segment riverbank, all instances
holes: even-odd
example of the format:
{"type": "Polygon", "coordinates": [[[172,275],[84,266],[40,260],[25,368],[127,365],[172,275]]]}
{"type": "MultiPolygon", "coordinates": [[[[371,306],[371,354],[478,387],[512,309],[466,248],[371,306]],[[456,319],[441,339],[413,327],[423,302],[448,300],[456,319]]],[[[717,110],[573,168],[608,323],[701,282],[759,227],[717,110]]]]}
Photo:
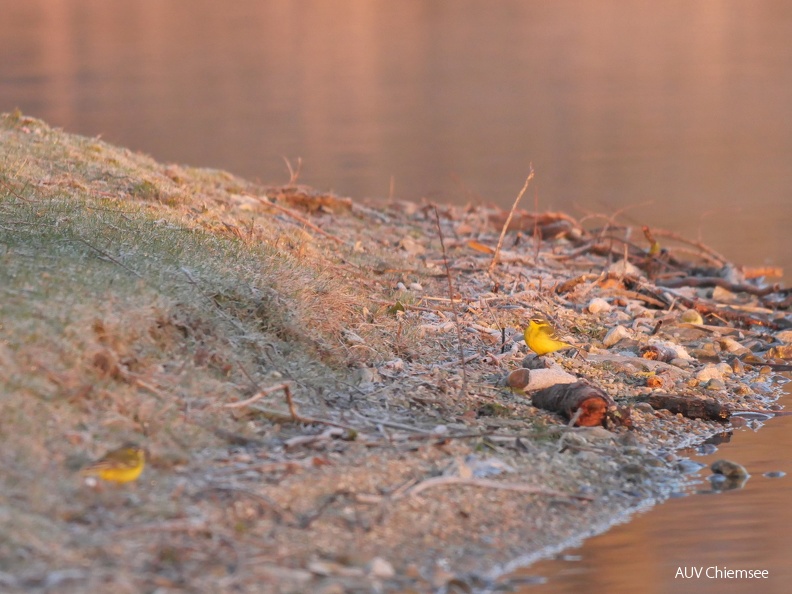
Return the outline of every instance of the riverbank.
{"type": "Polygon", "coordinates": [[[517,213],[492,265],[507,213],[489,207],[454,207],[412,203],[366,204],[293,184],[283,187],[261,186],[219,171],[164,164],[103,142],[67,134],[17,113],[0,121],[2,232],[0,381],[4,394],[0,427],[8,445],[3,452],[2,583],[9,588],[129,592],[152,589],[268,591],[431,590],[457,579],[481,589],[514,564],[546,555],[674,492],[682,481],[675,450],[729,429],[729,423],[691,419],[637,401],[662,392],[713,399],[730,409],[767,410],[776,394],[767,354],[784,356],[789,303],[787,293],[762,288],[707,247],[649,230],[668,252],[610,222],[595,232],[566,215],[517,213]],[[601,387],[629,417],[631,426],[576,428],[502,384],[526,357],[521,331],[536,314],[552,319],[559,331],[582,348],[581,357],[551,356],[556,365],[601,387]],[[77,471],[88,461],[130,439],[147,447],[150,460],[140,480],[132,485],[89,487],[77,471]],[[690,262],[732,275],[715,284],[676,282],[693,276],[690,262]],[[664,362],[640,357],[648,346],[674,351],[664,362]]]}

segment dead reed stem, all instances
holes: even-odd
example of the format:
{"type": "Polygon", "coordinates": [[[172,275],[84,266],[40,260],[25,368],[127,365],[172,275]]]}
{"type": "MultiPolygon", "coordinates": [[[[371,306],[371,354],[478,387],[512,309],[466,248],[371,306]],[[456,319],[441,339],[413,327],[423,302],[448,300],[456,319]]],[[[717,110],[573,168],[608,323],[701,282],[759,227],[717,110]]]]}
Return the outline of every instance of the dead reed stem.
{"type": "Polygon", "coordinates": [[[449,295],[457,333],[459,357],[462,370],[462,393],[467,395],[467,380],[466,363],[463,350],[462,335],[461,326],[454,298],[453,285],[450,269],[448,262],[440,220],[439,214],[436,206],[433,206],[441,247],[448,285],[449,295]]]}
{"type": "Polygon", "coordinates": [[[530,171],[525,183],[514,202],[507,218],[503,226],[495,252],[489,268],[490,273],[496,265],[498,261],[499,256],[505,236],[507,230],[513,217],[515,211],[521,199],[526,191],[531,180],[534,176],[534,171],[532,165],[530,165],[530,171]]]}

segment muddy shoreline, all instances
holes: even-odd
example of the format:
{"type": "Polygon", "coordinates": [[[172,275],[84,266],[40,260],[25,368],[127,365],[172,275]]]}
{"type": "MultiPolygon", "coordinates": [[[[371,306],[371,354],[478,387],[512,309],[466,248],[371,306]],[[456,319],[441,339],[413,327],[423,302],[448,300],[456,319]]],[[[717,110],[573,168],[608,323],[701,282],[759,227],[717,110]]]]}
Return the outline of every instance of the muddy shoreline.
{"type": "Polygon", "coordinates": [[[515,211],[509,231],[500,235],[509,214],[493,207],[355,201],[301,186],[265,187],[216,171],[162,163],[103,142],[67,134],[21,114],[5,114],[0,125],[3,324],[0,328],[0,385],[6,395],[0,429],[17,437],[5,453],[2,581],[10,590],[127,591],[150,589],[259,592],[432,591],[463,582],[474,592],[492,587],[505,573],[606,529],[636,510],[665,500],[685,482],[676,451],[726,431],[735,423],[689,418],[648,404],[651,395],[672,394],[715,401],[730,410],[771,410],[778,393],[771,364],[783,362],[791,342],[788,292],[755,279],[756,270],[737,268],[710,249],[661,230],[633,230],[611,223],[593,230],[564,214],[515,211]],[[551,354],[547,363],[598,387],[630,415],[628,426],[568,427],[568,419],[533,406],[529,394],[507,387],[503,379],[525,361],[524,327],[536,314],[548,319],[582,354],[551,354]],[[143,443],[151,454],[142,478],[133,485],[90,488],[76,472],[88,460],[128,439],[143,443]],[[668,353],[662,360],[644,357],[650,347],[668,353]]]}

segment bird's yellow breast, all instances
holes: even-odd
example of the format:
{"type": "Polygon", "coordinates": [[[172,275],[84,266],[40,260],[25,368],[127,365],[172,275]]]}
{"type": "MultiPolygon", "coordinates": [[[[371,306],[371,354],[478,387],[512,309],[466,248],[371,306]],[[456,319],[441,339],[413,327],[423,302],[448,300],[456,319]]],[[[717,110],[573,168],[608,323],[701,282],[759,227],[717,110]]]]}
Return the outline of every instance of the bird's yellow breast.
{"type": "Polygon", "coordinates": [[[524,332],[524,337],[527,347],[540,356],[573,346],[558,339],[553,328],[547,321],[538,318],[530,320],[528,325],[524,332]]]}

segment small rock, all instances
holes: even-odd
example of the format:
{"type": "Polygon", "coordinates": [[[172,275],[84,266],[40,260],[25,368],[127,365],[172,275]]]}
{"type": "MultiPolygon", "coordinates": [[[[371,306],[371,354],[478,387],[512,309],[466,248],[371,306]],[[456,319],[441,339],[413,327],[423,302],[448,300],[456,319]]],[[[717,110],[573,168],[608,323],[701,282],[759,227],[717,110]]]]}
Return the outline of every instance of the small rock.
{"type": "Polygon", "coordinates": [[[521,362],[521,367],[529,370],[534,369],[546,369],[549,365],[548,360],[533,353],[529,353],[521,362]]]}
{"type": "Polygon", "coordinates": [[[365,343],[364,339],[354,332],[348,329],[342,330],[342,335],[348,344],[363,344],[365,343]]]}
{"type": "Polygon", "coordinates": [[[781,478],[787,475],[784,471],[771,471],[763,474],[764,477],[769,478],[781,478]]]}
{"type": "Polygon", "coordinates": [[[739,479],[748,477],[749,475],[745,468],[738,463],[723,459],[721,459],[713,463],[710,467],[713,473],[722,475],[730,479],[739,479]]]}
{"type": "Polygon", "coordinates": [[[599,298],[593,298],[589,303],[587,307],[589,312],[593,314],[597,314],[603,312],[607,312],[611,310],[611,306],[605,299],[599,298]]]}
{"type": "Polygon", "coordinates": [[[706,385],[706,389],[712,391],[716,391],[725,390],[726,386],[725,382],[721,379],[716,378],[709,380],[706,385]]]}
{"type": "Polygon", "coordinates": [[[426,249],[423,245],[411,237],[406,236],[399,242],[398,247],[405,251],[409,255],[413,256],[423,254],[426,249]]]}
{"type": "Polygon", "coordinates": [[[708,365],[695,374],[695,378],[700,382],[706,382],[713,379],[722,379],[723,374],[719,367],[714,365],[708,365]]]}
{"type": "Polygon", "coordinates": [[[692,474],[696,473],[707,465],[687,459],[682,459],[677,464],[677,469],[680,473],[685,474],[692,474]]]}
{"type": "Polygon", "coordinates": [[[737,298],[736,294],[720,286],[716,286],[713,290],[712,295],[713,300],[719,303],[731,303],[736,302],[737,298]]]}
{"type": "Polygon", "coordinates": [[[380,579],[390,579],[395,577],[395,570],[392,564],[386,560],[380,557],[374,557],[368,565],[368,572],[369,576],[380,579]]]}
{"type": "Polygon", "coordinates": [[[747,354],[751,351],[749,349],[733,339],[728,337],[722,337],[717,341],[722,350],[729,352],[738,356],[747,354]]]}
{"type": "Polygon", "coordinates": [[[623,260],[614,263],[608,267],[607,272],[613,274],[627,276],[643,277],[644,276],[643,272],[630,262],[625,260],[623,260]]]}
{"type": "Polygon", "coordinates": [[[679,358],[689,360],[693,359],[685,347],[672,341],[664,340],[654,338],[649,340],[649,345],[659,348],[662,350],[668,350],[674,353],[674,358],[679,358]]]}
{"type": "Polygon", "coordinates": [[[784,330],[775,334],[776,339],[787,344],[792,344],[792,330],[784,330]]]}
{"type": "Polygon", "coordinates": [[[772,394],[772,387],[765,383],[761,382],[756,382],[749,384],[749,386],[753,393],[760,395],[768,395],[772,394]]]}
{"type": "Polygon", "coordinates": [[[624,327],[620,325],[617,325],[610,330],[603,339],[603,345],[608,348],[613,346],[623,339],[628,338],[629,336],[629,331],[624,327]]]}
{"type": "Polygon", "coordinates": [[[767,357],[773,359],[782,359],[787,360],[792,359],[792,345],[786,345],[775,346],[770,349],[767,353],[767,357]]]}
{"type": "Polygon", "coordinates": [[[356,384],[361,387],[374,384],[382,379],[376,369],[365,367],[355,370],[353,377],[356,384]]]}
{"type": "Polygon", "coordinates": [[[412,282],[414,283],[410,283],[409,288],[410,290],[415,291],[423,291],[423,288],[421,284],[416,282],[412,282]]]}
{"type": "Polygon", "coordinates": [[[681,322],[702,325],[704,322],[700,314],[696,310],[692,309],[688,309],[681,314],[680,319],[681,322]]]}
{"type": "Polygon", "coordinates": [[[385,362],[379,367],[379,370],[391,372],[399,372],[404,370],[405,366],[404,361],[400,358],[396,358],[385,362]]]}

